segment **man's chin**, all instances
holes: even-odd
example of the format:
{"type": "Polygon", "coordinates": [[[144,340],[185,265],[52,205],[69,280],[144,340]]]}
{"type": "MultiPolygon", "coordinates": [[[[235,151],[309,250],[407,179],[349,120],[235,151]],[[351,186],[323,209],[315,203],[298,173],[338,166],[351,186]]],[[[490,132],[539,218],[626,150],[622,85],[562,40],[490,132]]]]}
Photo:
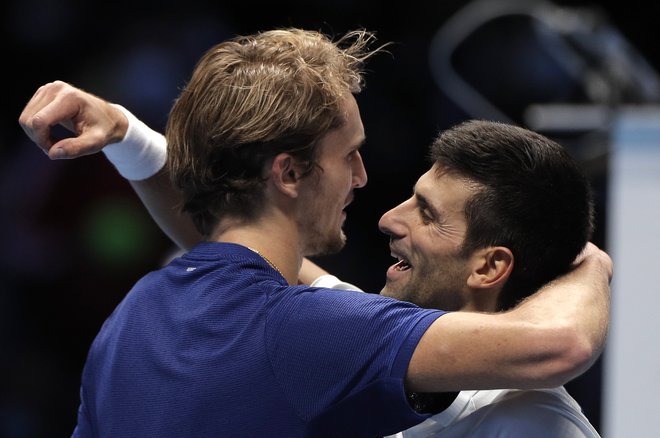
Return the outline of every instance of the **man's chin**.
{"type": "Polygon", "coordinates": [[[308,256],[318,256],[333,255],[338,253],[345,247],[346,243],[346,238],[345,234],[342,229],[339,235],[333,237],[328,239],[322,243],[320,243],[314,247],[311,248],[303,255],[308,256]]]}
{"type": "Polygon", "coordinates": [[[394,286],[389,283],[391,282],[387,282],[380,292],[380,295],[388,297],[397,299],[401,299],[400,296],[401,296],[401,292],[400,288],[392,287],[394,286]]]}

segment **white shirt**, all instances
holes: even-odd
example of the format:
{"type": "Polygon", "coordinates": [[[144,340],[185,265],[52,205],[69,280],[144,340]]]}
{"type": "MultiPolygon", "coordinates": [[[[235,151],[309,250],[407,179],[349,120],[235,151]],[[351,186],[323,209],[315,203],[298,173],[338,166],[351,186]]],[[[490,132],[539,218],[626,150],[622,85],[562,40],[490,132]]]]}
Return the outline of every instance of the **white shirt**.
{"type": "Polygon", "coordinates": [[[557,438],[566,437],[586,437],[593,438],[601,437],[582,412],[580,406],[563,387],[549,389],[527,390],[496,390],[462,391],[451,405],[444,411],[431,417],[422,423],[390,437],[392,438],[451,437],[496,437],[500,438],[511,437],[557,438]]]}

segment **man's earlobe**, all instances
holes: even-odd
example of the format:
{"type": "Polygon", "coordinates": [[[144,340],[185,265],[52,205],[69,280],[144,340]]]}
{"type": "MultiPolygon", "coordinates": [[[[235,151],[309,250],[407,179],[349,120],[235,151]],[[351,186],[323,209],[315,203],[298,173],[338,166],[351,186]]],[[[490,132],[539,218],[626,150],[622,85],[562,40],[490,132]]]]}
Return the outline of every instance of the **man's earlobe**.
{"type": "Polygon", "coordinates": [[[491,288],[497,286],[502,286],[508,279],[511,274],[514,263],[513,253],[507,247],[489,247],[478,251],[474,258],[472,271],[468,279],[468,286],[475,288],[491,288]]]}

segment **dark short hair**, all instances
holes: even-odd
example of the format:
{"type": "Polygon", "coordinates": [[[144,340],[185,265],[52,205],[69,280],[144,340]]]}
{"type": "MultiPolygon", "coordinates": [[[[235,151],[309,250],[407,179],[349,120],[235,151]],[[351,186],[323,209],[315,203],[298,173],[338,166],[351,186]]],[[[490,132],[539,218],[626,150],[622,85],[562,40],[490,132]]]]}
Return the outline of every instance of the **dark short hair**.
{"type": "Polygon", "coordinates": [[[593,200],[589,181],[576,160],[559,144],[535,132],[516,126],[495,122],[472,120],[460,124],[441,133],[430,147],[430,157],[440,170],[455,174],[476,183],[477,190],[466,203],[465,210],[467,230],[462,250],[464,254],[489,246],[506,246],[515,254],[513,271],[502,292],[499,304],[500,310],[508,309],[549,281],[568,270],[573,261],[591,237],[594,225],[593,200]]]}

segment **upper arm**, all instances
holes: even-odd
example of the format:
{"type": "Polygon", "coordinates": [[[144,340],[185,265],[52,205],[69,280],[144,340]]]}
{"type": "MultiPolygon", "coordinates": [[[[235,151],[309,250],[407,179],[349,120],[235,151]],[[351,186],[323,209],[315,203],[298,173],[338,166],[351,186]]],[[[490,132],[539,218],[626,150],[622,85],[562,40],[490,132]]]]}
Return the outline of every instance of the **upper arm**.
{"type": "Polygon", "coordinates": [[[572,377],[579,359],[571,356],[573,339],[570,331],[560,326],[554,327],[548,324],[534,324],[520,319],[509,313],[485,314],[466,312],[456,312],[446,314],[434,322],[422,337],[415,350],[410,362],[406,378],[407,391],[451,391],[471,389],[508,388],[527,388],[557,386],[572,377]]]}

